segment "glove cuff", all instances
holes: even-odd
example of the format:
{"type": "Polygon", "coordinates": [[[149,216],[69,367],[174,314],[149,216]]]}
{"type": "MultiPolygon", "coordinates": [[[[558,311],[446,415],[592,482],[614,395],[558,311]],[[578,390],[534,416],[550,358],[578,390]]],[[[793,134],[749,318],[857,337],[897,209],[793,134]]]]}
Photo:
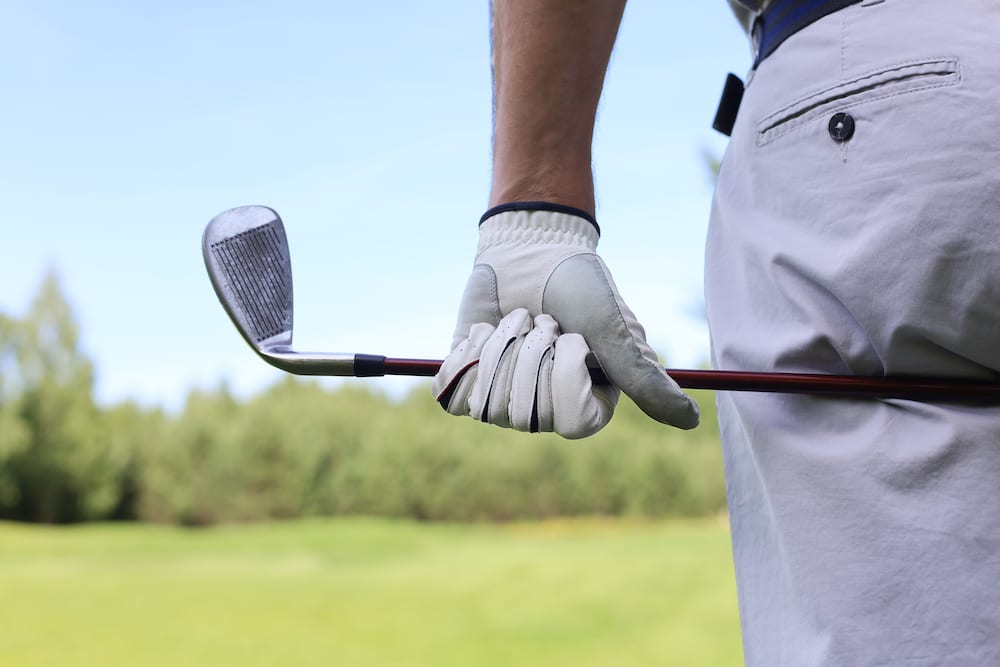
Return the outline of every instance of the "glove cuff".
{"type": "MultiPolygon", "coordinates": [[[[588,219],[569,212],[563,211],[515,208],[496,212],[484,217],[480,224],[478,254],[492,247],[505,246],[543,245],[577,248],[581,251],[595,251],[599,238],[599,234],[594,224],[588,219]]],[[[490,211],[497,211],[500,206],[490,211]]]]}
{"type": "Polygon", "coordinates": [[[480,220],[480,225],[490,218],[500,213],[512,211],[542,211],[563,213],[581,218],[588,221],[600,236],[600,228],[594,216],[581,209],[561,204],[541,201],[521,201],[502,204],[491,208],[484,213],[480,220]]]}

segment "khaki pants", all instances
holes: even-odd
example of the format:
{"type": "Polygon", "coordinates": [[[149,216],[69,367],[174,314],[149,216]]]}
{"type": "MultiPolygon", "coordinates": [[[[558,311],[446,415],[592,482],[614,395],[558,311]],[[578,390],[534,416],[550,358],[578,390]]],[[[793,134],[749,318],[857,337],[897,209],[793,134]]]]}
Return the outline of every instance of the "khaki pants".
{"type": "MultiPolygon", "coordinates": [[[[720,174],[707,247],[706,294],[716,368],[861,374],[912,374],[995,379],[1000,369],[1000,4],[994,0],[868,0],[829,15],[792,36],[752,74],[720,174]]],[[[749,666],[874,665],[1000,665],[1000,407],[867,399],[733,393],[718,396],[746,661],[749,666]]]]}

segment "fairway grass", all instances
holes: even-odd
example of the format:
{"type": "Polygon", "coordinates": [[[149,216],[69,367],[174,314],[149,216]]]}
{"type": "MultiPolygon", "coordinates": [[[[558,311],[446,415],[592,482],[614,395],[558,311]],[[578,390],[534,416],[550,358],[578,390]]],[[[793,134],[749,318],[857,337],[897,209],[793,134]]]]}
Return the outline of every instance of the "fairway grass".
{"type": "Polygon", "coordinates": [[[0,664],[5,667],[64,666],[264,666],[333,665],[349,667],[447,666],[725,666],[742,664],[737,609],[726,520],[651,522],[594,519],[501,525],[443,525],[369,519],[338,519],[232,526],[196,530],[136,524],[109,524],[54,528],[0,523],[0,664]]]}

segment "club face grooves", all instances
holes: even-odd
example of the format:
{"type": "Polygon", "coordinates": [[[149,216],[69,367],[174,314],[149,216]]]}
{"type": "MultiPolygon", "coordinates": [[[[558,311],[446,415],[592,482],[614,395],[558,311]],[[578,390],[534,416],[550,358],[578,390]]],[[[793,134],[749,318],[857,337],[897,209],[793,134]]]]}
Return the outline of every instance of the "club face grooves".
{"type": "Polygon", "coordinates": [[[258,346],[264,341],[290,331],[292,327],[293,301],[292,278],[288,260],[287,246],[283,243],[277,222],[271,222],[210,244],[209,250],[225,281],[225,289],[230,292],[232,310],[242,314],[246,336],[258,346]]]}

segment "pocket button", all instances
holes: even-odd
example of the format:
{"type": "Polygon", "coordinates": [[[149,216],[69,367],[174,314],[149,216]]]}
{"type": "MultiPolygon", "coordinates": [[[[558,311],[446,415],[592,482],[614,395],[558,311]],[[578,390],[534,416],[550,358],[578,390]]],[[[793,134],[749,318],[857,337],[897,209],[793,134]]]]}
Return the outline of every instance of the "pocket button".
{"type": "Polygon", "coordinates": [[[840,143],[846,142],[853,136],[855,128],[855,122],[853,117],[849,114],[842,112],[833,115],[829,122],[828,129],[831,137],[836,141],[840,143]]]}

